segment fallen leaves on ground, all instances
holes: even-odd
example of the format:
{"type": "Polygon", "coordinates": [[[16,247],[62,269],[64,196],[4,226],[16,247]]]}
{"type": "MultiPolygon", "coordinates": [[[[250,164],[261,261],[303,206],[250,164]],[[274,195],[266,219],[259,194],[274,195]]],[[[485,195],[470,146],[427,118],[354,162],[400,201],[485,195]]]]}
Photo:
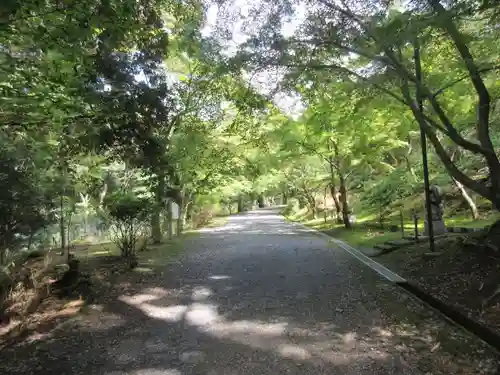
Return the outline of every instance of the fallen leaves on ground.
{"type": "Polygon", "coordinates": [[[500,298],[490,299],[492,303],[486,306],[484,302],[488,300],[500,285],[500,255],[483,248],[474,248],[463,245],[464,238],[454,236],[436,241],[436,251],[442,253],[438,256],[426,259],[425,254],[430,250],[427,242],[397,250],[389,254],[379,256],[377,260],[417,285],[425,291],[500,334],[500,298]]]}

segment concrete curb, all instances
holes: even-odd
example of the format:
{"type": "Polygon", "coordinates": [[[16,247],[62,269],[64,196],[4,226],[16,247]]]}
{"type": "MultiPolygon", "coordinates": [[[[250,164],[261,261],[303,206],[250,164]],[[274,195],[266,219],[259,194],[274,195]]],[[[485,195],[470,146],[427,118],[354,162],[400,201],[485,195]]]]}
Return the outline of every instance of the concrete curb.
{"type": "Polygon", "coordinates": [[[302,228],[307,232],[313,233],[327,239],[328,242],[335,244],[366,265],[390,282],[403,288],[411,295],[427,305],[442,316],[446,320],[468,333],[472,334],[485,343],[500,352],[500,336],[486,326],[480,323],[475,321],[454,308],[448,305],[419,288],[417,285],[413,284],[362,253],[362,252],[356,249],[344,242],[329,236],[315,229],[307,227],[303,224],[294,222],[295,226],[302,228]]]}
{"type": "Polygon", "coordinates": [[[485,232],[489,230],[490,226],[487,226],[483,227],[476,228],[460,227],[447,227],[447,232],[452,233],[464,233],[485,232]]]}
{"type": "Polygon", "coordinates": [[[328,240],[328,242],[334,243],[367,266],[389,281],[395,283],[405,283],[406,281],[404,278],[390,270],[381,264],[375,261],[361,252],[360,250],[356,249],[344,242],[319,231],[308,227],[303,224],[299,223],[293,223],[293,224],[302,228],[309,232],[316,234],[328,240]]]}

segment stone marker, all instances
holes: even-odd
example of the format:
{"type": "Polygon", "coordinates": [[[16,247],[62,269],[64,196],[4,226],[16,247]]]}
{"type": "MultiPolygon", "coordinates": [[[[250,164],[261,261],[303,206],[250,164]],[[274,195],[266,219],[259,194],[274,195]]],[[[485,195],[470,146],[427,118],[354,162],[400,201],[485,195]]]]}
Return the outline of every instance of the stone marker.
{"type": "Polygon", "coordinates": [[[356,217],[355,215],[350,213],[349,215],[348,213],[348,218],[350,223],[353,224],[357,223],[356,222],[356,217]]]}
{"type": "MultiPolygon", "coordinates": [[[[438,235],[443,234],[447,232],[445,224],[443,218],[443,213],[442,192],[440,188],[436,185],[430,185],[430,203],[432,215],[432,221],[433,231],[434,235],[438,235]]],[[[427,219],[427,215],[425,215],[424,226],[424,235],[429,236],[429,224],[427,219]]]]}

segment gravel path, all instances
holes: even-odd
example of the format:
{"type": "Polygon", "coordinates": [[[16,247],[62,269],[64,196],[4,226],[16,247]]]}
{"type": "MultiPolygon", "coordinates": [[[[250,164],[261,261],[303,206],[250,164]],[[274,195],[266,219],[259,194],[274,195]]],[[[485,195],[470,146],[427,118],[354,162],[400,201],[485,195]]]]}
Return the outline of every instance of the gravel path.
{"type": "Polygon", "coordinates": [[[396,375],[473,374],[488,373],[496,358],[488,347],[447,322],[396,286],[389,283],[350,255],[316,234],[287,223],[271,209],[233,216],[224,227],[205,231],[184,241],[186,252],[182,259],[142,282],[126,286],[127,293],[103,300],[93,312],[63,325],[49,335],[4,350],[0,355],[0,374],[117,374],[172,375],[203,374],[209,375],[346,374],[392,374],[396,375]]]}

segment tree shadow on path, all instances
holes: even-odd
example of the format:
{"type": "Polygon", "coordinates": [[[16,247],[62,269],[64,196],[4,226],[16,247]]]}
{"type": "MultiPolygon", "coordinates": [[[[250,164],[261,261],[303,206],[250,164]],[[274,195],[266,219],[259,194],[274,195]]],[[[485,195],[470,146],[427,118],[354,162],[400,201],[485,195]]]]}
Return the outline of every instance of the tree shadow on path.
{"type": "MultiPolygon", "coordinates": [[[[249,221],[240,237],[226,236],[224,230],[207,232],[184,241],[184,247],[194,250],[169,265],[149,264],[149,273],[131,272],[124,275],[113,275],[95,282],[98,294],[94,306],[88,308],[86,313],[68,321],[49,333],[19,342],[0,352],[0,373],[17,374],[200,374],[218,375],[233,374],[332,374],[451,374],[456,375],[491,374],[498,357],[483,344],[448,323],[397,287],[381,280],[375,273],[344,253],[325,248],[324,240],[308,235],[295,235],[284,241],[282,235],[272,238],[250,233],[250,229],[263,230],[249,221]]],[[[265,230],[292,230],[270,220],[265,230]]],[[[225,226],[229,232],[235,229],[225,226]]]]}
{"type": "Polygon", "coordinates": [[[69,321],[49,334],[32,341],[26,340],[3,350],[0,356],[0,373],[13,374],[41,374],[48,373],[75,374],[317,374],[421,374],[425,373],[410,364],[401,349],[396,349],[395,342],[404,345],[402,338],[406,335],[416,337],[423,332],[401,332],[397,335],[374,325],[369,319],[356,326],[347,327],[335,318],[325,321],[317,320],[318,315],[305,320],[301,313],[294,314],[282,308],[262,310],[257,314],[258,305],[235,309],[231,308],[229,300],[223,303],[225,288],[232,287],[231,278],[216,275],[202,283],[185,284],[180,288],[165,277],[162,281],[163,287],[159,287],[158,275],[151,275],[124,285],[118,280],[105,296],[100,296],[95,306],[79,318],[69,321]]]}
{"type": "Polygon", "coordinates": [[[201,290],[174,289],[158,288],[156,283],[149,288],[143,285],[141,290],[128,290],[127,296],[115,296],[89,313],[67,323],[50,334],[37,340],[21,342],[2,351],[1,355],[0,372],[8,374],[37,374],[50,373],[73,374],[271,374],[291,373],[304,374],[355,374],[368,367],[373,372],[406,374],[419,373],[396,368],[389,358],[357,354],[350,356],[340,352],[337,358],[328,359],[305,350],[289,336],[283,325],[271,323],[244,321],[234,324],[225,322],[224,318],[208,314],[207,305],[197,295],[201,290]]]}

